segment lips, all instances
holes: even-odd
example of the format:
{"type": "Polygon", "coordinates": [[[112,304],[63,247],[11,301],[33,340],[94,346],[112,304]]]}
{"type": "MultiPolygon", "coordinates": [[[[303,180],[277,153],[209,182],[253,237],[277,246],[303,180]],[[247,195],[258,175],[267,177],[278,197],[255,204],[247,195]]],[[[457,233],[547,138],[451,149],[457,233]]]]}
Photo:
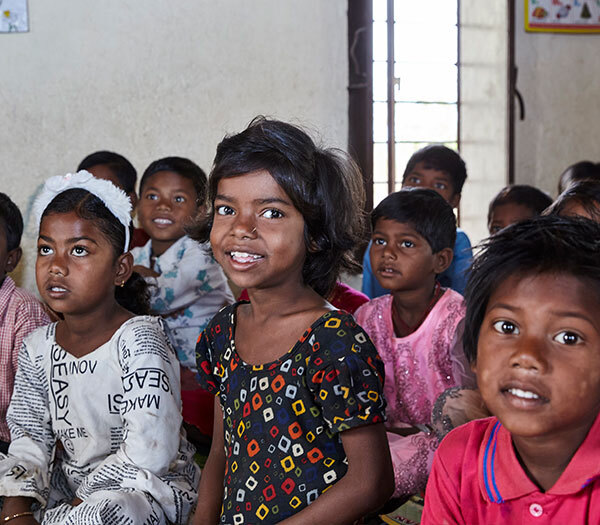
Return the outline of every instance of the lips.
{"type": "Polygon", "coordinates": [[[160,228],[163,227],[167,227],[172,225],[175,224],[175,221],[167,217],[156,217],[152,219],[152,223],[156,225],[156,226],[160,228]]]}
{"type": "Polygon", "coordinates": [[[380,266],[377,271],[380,275],[387,276],[392,276],[398,273],[399,273],[396,269],[390,266],[380,266]]]}
{"type": "Polygon", "coordinates": [[[508,383],[500,389],[501,393],[508,402],[518,408],[535,408],[550,402],[547,396],[545,389],[538,385],[525,382],[517,382],[513,381],[508,383]]]}
{"type": "Polygon", "coordinates": [[[254,253],[243,251],[239,251],[235,250],[227,252],[228,256],[235,262],[239,264],[247,264],[256,262],[264,258],[264,256],[254,253]]]}
{"type": "Polygon", "coordinates": [[[69,291],[63,284],[55,283],[49,283],[46,287],[46,291],[49,297],[56,298],[54,299],[59,299],[63,297],[69,293],[69,291]]]}

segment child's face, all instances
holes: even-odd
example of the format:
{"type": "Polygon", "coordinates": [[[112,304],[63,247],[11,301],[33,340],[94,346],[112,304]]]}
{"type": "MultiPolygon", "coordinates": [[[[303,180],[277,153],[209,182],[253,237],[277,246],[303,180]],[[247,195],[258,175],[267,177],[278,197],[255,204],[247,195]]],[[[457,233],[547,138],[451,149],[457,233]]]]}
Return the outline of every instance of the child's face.
{"type": "Polygon", "coordinates": [[[147,179],[141,192],[138,208],[138,216],[141,226],[152,239],[152,248],[155,255],[160,255],[179,239],[185,235],[184,227],[197,212],[197,195],[192,181],[170,171],[161,171],[155,173],[147,179]]]}
{"type": "Polygon", "coordinates": [[[0,284],[1,284],[6,274],[14,270],[21,258],[22,252],[20,247],[10,250],[7,249],[7,240],[5,226],[0,218],[0,284]]]}
{"type": "Polygon", "coordinates": [[[411,171],[404,178],[402,187],[419,187],[432,189],[442,196],[453,208],[457,207],[460,201],[460,194],[455,193],[452,179],[449,172],[427,168],[425,168],[425,162],[417,162],[411,171]]]}
{"type": "Polygon", "coordinates": [[[114,304],[114,288],[129,277],[132,268],[123,269],[122,258],[132,256],[128,254],[115,258],[114,249],[107,238],[96,226],[93,221],[81,219],[73,212],[47,215],[41,222],[38,243],[38,253],[36,261],[36,281],[41,297],[53,310],[68,315],[78,315],[114,304]]]}
{"type": "Polygon", "coordinates": [[[531,209],[524,205],[513,203],[506,203],[494,207],[491,214],[488,229],[491,236],[506,227],[517,222],[533,217],[535,214],[531,209]]]}
{"type": "Polygon", "coordinates": [[[594,214],[590,213],[590,210],[587,209],[578,202],[572,201],[565,205],[563,209],[560,213],[560,216],[565,217],[581,217],[589,219],[594,221],[599,222],[598,218],[600,217],[600,206],[595,206],[596,213],[594,214]]]}
{"type": "Polygon", "coordinates": [[[415,290],[425,286],[430,286],[435,279],[435,275],[443,272],[450,264],[453,252],[449,249],[433,254],[429,243],[407,223],[402,223],[389,219],[379,219],[376,224],[372,236],[372,244],[370,252],[371,266],[376,277],[381,286],[392,291],[402,291],[415,290]]]}
{"type": "Polygon", "coordinates": [[[517,446],[530,438],[564,439],[587,432],[600,408],[600,300],[580,279],[568,274],[541,274],[523,277],[515,275],[504,281],[495,291],[490,298],[481,327],[478,343],[477,360],[474,366],[482,396],[488,408],[512,434],[517,446]]]}
{"type": "Polygon", "coordinates": [[[244,288],[269,288],[289,283],[302,284],[302,270],[306,254],[304,235],[304,220],[301,214],[293,205],[287,194],[267,171],[260,170],[220,180],[214,204],[214,216],[210,239],[215,259],[220,263],[228,277],[238,286],[244,288]]]}

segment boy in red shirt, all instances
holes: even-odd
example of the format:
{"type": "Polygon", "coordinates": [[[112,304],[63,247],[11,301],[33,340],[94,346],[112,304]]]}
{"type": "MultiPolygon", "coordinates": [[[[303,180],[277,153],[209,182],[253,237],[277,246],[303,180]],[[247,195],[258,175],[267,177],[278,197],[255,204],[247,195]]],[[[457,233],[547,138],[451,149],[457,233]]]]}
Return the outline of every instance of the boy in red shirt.
{"type": "Polygon", "coordinates": [[[547,216],[512,225],[492,237],[474,262],[467,288],[464,348],[476,374],[483,399],[494,417],[473,421],[454,430],[443,440],[436,454],[427,488],[422,524],[501,524],[600,523],[600,319],[597,314],[600,309],[600,228],[593,222],[547,216]]]}

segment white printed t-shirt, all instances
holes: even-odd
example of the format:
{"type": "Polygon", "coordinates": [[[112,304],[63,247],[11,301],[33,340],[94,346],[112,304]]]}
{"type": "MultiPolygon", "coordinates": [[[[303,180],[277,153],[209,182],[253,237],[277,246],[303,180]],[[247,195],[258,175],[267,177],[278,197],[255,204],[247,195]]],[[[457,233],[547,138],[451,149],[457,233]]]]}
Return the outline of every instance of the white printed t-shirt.
{"type": "Polygon", "coordinates": [[[126,321],[106,343],[81,358],[76,358],[55,342],[56,323],[38,329],[27,337],[21,350],[13,395],[7,417],[12,439],[8,456],[0,455],[0,496],[31,496],[42,504],[39,518],[43,524],[65,523],[87,525],[106,523],[170,523],[185,524],[196,499],[199,471],[192,458],[193,450],[180,432],[182,418],[179,382],[179,367],[174,351],[165,334],[162,320],[151,316],[139,316],[126,321]],[[77,508],[67,504],[76,496],[84,501],[77,508]]]}

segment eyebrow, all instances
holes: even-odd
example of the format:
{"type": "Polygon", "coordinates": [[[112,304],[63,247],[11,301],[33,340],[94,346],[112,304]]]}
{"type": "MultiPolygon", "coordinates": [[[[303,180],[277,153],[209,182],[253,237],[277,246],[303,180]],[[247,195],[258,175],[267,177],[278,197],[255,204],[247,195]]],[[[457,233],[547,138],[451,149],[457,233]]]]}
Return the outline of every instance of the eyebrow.
{"type": "MultiPolygon", "coordinates": [[[[142,191],[142,193],[143,193],[149,190],[160,192],[160,188],[153,186],[145,186],[142,191]]],[[[177,188],[172,191],[175,192],[190,193],[188,189],[182,188],[177,188]]]]}
{"type": "MultiPolygon", "coordinates": [[[[595,324],[589,316],[587,316],[583,313],[577,311],[563,310],[551,310],[549,313],[554,316],[562,318],[575,318],[583,320],[593,325],[595,324]]],[[[505,303],[496,303],[489,307],[489,311],[496,308],[508,309],[507,310],[515,312],[523,310],[521,308],[516,306],[512,306],[505,303]]]]}
{"type": "MultiPolygon", "coordinates": [[[[275,197],[269,197],[261,199],[255,199],[253,202],[260,205],[269,204],[281,204],[289,206],[292,206],[292,203],[289,201],[281,198],[275,197]]],[[[222,200],[226,202],[234,202],[235,199],[226,195],[220,194],[215,195],[215,200],[222,200]]]]}
{"type": "MultiPolygon", "coordinates": [[[[66,243],[71,244],[79,242],[83,240],[86,240],[98,245],[97,241],[94,239],[90,237],[86,236],[81,236],[79,237],[73,237],[66,240],[66,243]]],[[[41,239],[47,242],[55,242],[53,238],[39,234],[39,239],[41,239]]]]}

